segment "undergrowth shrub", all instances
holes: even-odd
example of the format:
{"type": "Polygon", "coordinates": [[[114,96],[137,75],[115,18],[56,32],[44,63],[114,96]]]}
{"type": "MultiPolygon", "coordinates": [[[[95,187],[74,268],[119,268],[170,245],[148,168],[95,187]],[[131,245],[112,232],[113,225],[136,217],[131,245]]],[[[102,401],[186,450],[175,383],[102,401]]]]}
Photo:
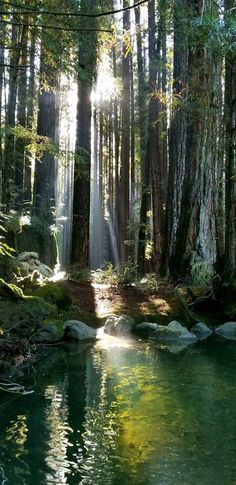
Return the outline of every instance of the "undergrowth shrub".
{"type": "Polygon", "coordinates": [[[193,262],[191,266],[191,283],[194,285],[198,286],[202,286],[211,284],[212,279],[214,276],[214,271],[213,267],[206,262],[201,260],[200,260],[193,262]]]}

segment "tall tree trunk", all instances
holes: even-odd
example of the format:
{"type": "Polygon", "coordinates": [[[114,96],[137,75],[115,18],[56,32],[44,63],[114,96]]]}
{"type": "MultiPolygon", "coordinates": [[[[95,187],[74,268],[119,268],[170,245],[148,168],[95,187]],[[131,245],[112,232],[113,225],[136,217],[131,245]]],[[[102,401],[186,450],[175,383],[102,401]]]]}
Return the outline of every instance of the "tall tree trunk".
{"type": "MultiPolygon", "coordinates": [[[[1,31],[0,41],[2,45],[0,48],[0,129],[4,128],[3,127],[3,120],[2,113],[3,115],[4,93],[4,67],[5,59],[4,46],[6,33],[4,28],[2,26],[2,33],[1,31]]],[[[2,174],[3,166],[3,136],[1,130],[0,133],[0,202],[2,199],[2,180],[3,172],[2,174]]],[[[1,3],[1,9],[3,9],[3,5],[1,3]]],[[[2,19],[2,15],[1,14],[0,19],[2,19]]]]}
{"type": "Polygon", "coordinates": [[[158,99],[157,92],[162,88],[158,83],[158,77],[160,66],[160,39],[156,40],[155,1],[151,0],[148,5],[149,37],[149,85],[151,96],[149,104],[149,117],[148,134],[147,157],[149,158],[152,178],[152,197],[153,219],[153,263],[155,271],[159,270],[160,263],[163,247],[164,217],[164,209],[163,205],[164,201],[164,197],[162,185],[163,177],[163,169],[161,155],[161,131],[160,108],[160,103],[158,99]]]}
{"type": "Polygon", "coordinates": [[[162,93],[162,100],[160,108],[160,137],[161,163],[162,183],[163,203],[166,207],[167,180],[168,163],[167,156],[167,135],[168,131],[167,124],[167,17],[168,13],[167,8],[167,0],[160,0],[159,7],[160,11],[159,30],[160,41],[161,57],[161,79],[159,88],[162,93]]]}
{"type": "MultiPolygon", "coordinates": [[[[11,44],[14,49],[10,61],[9,84],[9,90],[6,117],[6,126],[9,128],[15,128],[16,118],[16,109],[17,87],[17,82],[19,71],[16,66],[18,66],[20,57],[20,49],[15,49],[18,45],[18,29],[16,25],[12,25],[11,44]]],[[[4,159],[3,176],[3,190],[2,199],[4,205],[7,211],[13,206],[14,194],[14,179],[15,157],[15,137],[13,133],[7,133],[5,139],[4,159]]],[[[25,29],[23,26],[23,33],[25,29]]]]}
{"type": "Polygon", "coordinates": [[[102,172],[101,174],[103,156],[102,152],[103,142],[103,116],[101,110],[97,116],[97,111],[94,107],[93,112],[93,131],[94,135],[93,144],[93,167],[92,182],[91,205],[91,231],[90,244],[91,248],[90,267],[93,269],[98,269],[103,261],[103,230],[102,207],[102,192],[101,188],[102,180],[102,172]]]}
{"type": "Polygon", "coordinates": [[[80,80],[78,94],[79,98],[77,112],[76,156],[75,168],[74,191],[73,214],[72,258],[72,261],[79,264],[82,268],[88,266],[89,252],[89,225],[90,203],[90,193],[91,149],[91,85],[86,82],[80,80]]]}
{"type": "MultiPolygon", "coordinates": [[[[226,220],[225,243],[225,257],[224,278],[230,282],[235,278],[236,272],[236,182],[235,178],[236,170],[236,63],[235,52],[230,48],[226,55],[225,62],[225,92],[224,107],[225,129],[225,179],[226,191],[225,208],[226,220]]],[[[226,20],[226,26],[236,21],[235,9],[233,0],[225,0],[226,20]]]]}
{"type": "Polygon", "coordinates": [[[185,169],[187,114],[185,106],[187,85],[187,65],[188,59],[187,52],[187,35],[185,22],[183,21],[186,4],[186,0],[177,0],[174,5],[174,55],[173,78],[173,95],[172,112],[169,133],[169,169],[166,208],[165,229],[165,238],[161,272],[164,274],[169,274],[169,261],[175,246],[176,240],[176,232],[179,221],[182,197],[183,183],[185,169]]]}
{"type": "MultiPolygon", "coordinates": [[[[129,249],[127,243],[129,236],[129,230],[128,226],[129,222],[129,173],[130,151],[130,94],[131,96],[130,85],[131,80],[130,73],[130,54],[127,47],[127,44],[124,40],[123,45],[122,74],[122,82],[123,86],[122,91],[122,113],[121,117],[122,129],[120,167],[120,176],[119,199],[119,228],[120,250],[120,258],[122,263],[126,263],[128,261],[129,249]]],[[[130,11],[126,10],[123,14],[123,29],[124,35],[128,36],[130,31],[130,11]]],[[[123,2],[124,8],[130,4],[125,0],[123,2]]]]}
{"type": "MultiPolygon", "coordinates": [[[[38,104],[38,112],[37,131],[38,135],[46,136],[55,144],[57,130],[59,113],[55,91],[58,86],[58,69],[49,63],[44,45],[42,42],[40,74],[40,92],[38,104]],[[47,80],[47,88],[45,88],[45,80],[47,80]]],[[[55,220],[55,159],[53,154],[49,151],[45,151],[40,160],[36,160],[34,186],[34,211],[41,223],[45,224],[45,228],[54,224],[55,220]]],[[[53,240],[48,233],[47,237],[42,236],[41,245],[41,249],[43,257],[43,261],[47,264],[51,266],[55,265],[55,260],[53,252],[53,240]]]]}
{"type": "Polygon", "coordinates": [[[136,260],[137,246],[136,213],[136,174],[135,151],[135,144],[136,140],[135,133],[135,103],[134,92],[135,88],[134,83],[134,68],[133,59],[131,55],[130,60],[130,77],[131,81],[130,102],[130,161],[130,212],[129,216],[130,224],[130,231],[129,235],[130,243],[130,258],[134,264],[136,260]]]}
{"type": "MultiPolygon", "coordinates": [[[[57,111],[55,90],[57,86],[57,71],[51,66],[45,64],[44,57],[44,47],[42,47],[41,62],[41,70],[40,74],[41,80],[41,86],[39,98],[37,131],[38,135],[47,136],[51,141],[56,142],[56,135],[57,111]],[[45,88],[45,78],[47,76],[48,89],[45,88]]],[[[34,205],[36,213],[40,219],[51,225],[54,221],[54,217],[53,213],[55,205],[55,189],[54,185],[55,171],[55,162],[54,155],[47,151],[45,151],[40,161],[37,161],[35,169],[34,201],[34,205]]]]}
{"type": "Polygon", "coordinates": [[[141,174],[141,194],[140,217],[139,225],[138,248],[138,263],[139,271],[142,275],[145,271],[145,249],[147,226],[147,214],[150,207],[150,189],[149,185],[150,181],[150,166],[149,159],[146,155],[146,149],[147,129],[146,116],[147,112],[145,98],[145,76],[142,49],[142,38],[140,16],[140,7],[136,7],[135,10],[136,35],[137,53],[138,79],[138,102],[139,116],[138,120],[139,124],[140,152],[141,174]]]}
{"type": "MultiPolygon", "coordinates": [[[[27,128],[31,130],[33,129],[34,122],[35,104],[35,65],[36,43],[36,30],[34,27],[31,32],[30,45],[30,67],[28,87],[27,98],[28,98],[27,107],[27,128]]],[[[29,149],[27,149],[25,159],[24,182],[24,194],[23,196],[26,208],[30,206],[32,198],[32,154],[29,149]]]]}
{"type": "MultiPolygon", "coordinates": [[[[17,111],[17,124],[24,128],[26,125],[26,110],[27,98],[26,100],[27,92],[27,73],[26,69],[27,61],[27,49],[28,27],[24,31],[24,36],[22,35],[21,43],[22,45],[22,53],[20,62],[20,66],[22,66],[22,69],[19,74],[18,88],[17,111]]],[[[16,209],[20,209],[22,207],[23,197],[24,165],[25,157],[25,151],[26,141],[24,137],[16,139],[15,156],[15,177],[16,199],[15,203],[16,209]]]]}
{"type": "Polygon", "coordinates": [[[134,214],[135,192],[135,110],[134,87],[134,82],[133,61],[131,55],[130,62],[130,71],[131,85],[131,89],[130,96],[131,94],[130,113],[131,132],[130,145],[130,217],[133,222],[134,220],[134,214]]]}
{"type": "MultiPolygon", "coordinates": [[[[214,187],[214,158],[211,151],[211,137],[215,137],[214,129],[212,132],[212,117],[215,109],[212,105],[212,59],[209,51],[205,46],[204,41],[195,41],[195,45],[189,45],[188,66],[188,83],[189,87],[188,96],[187,128],[186,145],[185,171],[183,185],[183,191],[180,214],[176,234],[176,244],[170,260],[171,273],[175,276],[184,276],[191,272],[191,262],[196,261],[211,266],[215,257],[215,240],[214,207],[212,194],[214,187]]],[[[200,1],[196,0],[191,8],[193,18],[201,18],[202,5],[200,1]]]]}
{"type": "MultiPolygon", "coordinates": [[[[76,156],[74,186],[73,219],[72,248],[72,262],[77,263],[82,267],[88,266],[89,260],[89,230],[90,208],[90,184],[91,162],[91,99],[92,83],[96,62],[96,46],[97,40],[96,35],[91,32],[82,36],[79,45],[79,51],[78,55],[79,59],[78,90],[77,121],[76,146],[76,156]]],[[[81,0],[81,12],[89,12],[92,7],[92,0],[81,0]]],[[[83,26],[85,21],[83,19],[83,26]]]]}
{"type": "MultiPolygon", "coordinates": [[[[120,133],[119,118],[118,101],[115,96],[114,103],[114,161],[115,165],[114,174],[114,198],[113,221],[113,227],[112,229],[114,233],[115,247],[118,248],[119,235],[118,232],[119,208],[119,168],[120,168],[119,164],[120,156],[119,158],[120,152],[120,133]]],[[[117,77],[116,54],[115,48],[114,47],[112,52],[113,60],[113,73],[115,80],[117,77]]],[[[117,249],[118,254],[117,255],[117,263],[119,259],[119,249],[117,249]]]]}

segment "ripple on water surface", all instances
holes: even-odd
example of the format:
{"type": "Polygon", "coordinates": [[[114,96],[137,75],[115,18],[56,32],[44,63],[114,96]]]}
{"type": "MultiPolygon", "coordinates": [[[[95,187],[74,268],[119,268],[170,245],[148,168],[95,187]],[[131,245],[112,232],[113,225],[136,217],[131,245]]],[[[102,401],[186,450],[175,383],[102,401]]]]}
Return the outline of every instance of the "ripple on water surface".
{"type": "MultiPolygon", "coordinates": [[[[229,342],[222,344],[204,342],[194,346],[177,355],[170,353],[151,344],[109,338],[98,345],[91,345],[54,350],[37,366],[35,394],[23,397],[1,396],[0,411],[1,422],[0,439],[0,485],[45,485],[49,484],[94,485],[236,485],[236,383],[235,379],[236,345],[229,342]]],[[[25,385],[33,384],[29,380],[25,385]]]]}

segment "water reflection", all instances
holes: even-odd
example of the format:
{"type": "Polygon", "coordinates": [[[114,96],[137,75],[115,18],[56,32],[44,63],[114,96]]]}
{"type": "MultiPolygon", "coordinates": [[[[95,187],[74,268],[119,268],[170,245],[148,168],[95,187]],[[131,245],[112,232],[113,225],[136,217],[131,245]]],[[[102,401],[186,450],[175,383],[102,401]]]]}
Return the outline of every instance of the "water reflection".
{"type": "Polygon", "coordinates": [[[187,350],[179,356],[159,350],[154,344],[108,340],[102,345],[73,347],[54,351],[41,363],[37,372],[37,387],[34,395],[10,399],[5,396],[0,408],[1,427],[0,432],[0,484],[21,485],[59,484],[78,485],[189,485],[234,484],[236,467],[236,409],[234,405],[236,394],[236,386],[233,369],[236,363],[236,348],[230,344],[222,346],[204,343],[187,350]]]}
{"type": "Polygon", "coordinates": [[[60,393],[59,390],[55,385],[46,387],[45,392],[45,397],[48,402],[48,404],[45,415],[45,424],[48,429],[49,433],[47,441],[48,453],[47,451],[46,463],[50,471],[46,476],[47,483],[54,483],[67,484],[67,474],[69,469],[69,465],[67,462],[67,450],[69,443],[68,434],[73,431],[68,424],[68,410],[66,398],[67,396],[67,379],[65,379],[60,393]]]}

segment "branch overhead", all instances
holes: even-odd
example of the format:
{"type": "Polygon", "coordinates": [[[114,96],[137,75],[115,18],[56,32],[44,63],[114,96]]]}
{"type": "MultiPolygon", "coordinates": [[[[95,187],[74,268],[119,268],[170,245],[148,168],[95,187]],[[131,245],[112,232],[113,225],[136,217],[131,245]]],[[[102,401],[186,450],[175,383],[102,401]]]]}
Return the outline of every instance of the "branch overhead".
{"type": "MultiPolygon", "coordinates": [[[[149,2],[149,0],[141,0],[136,3],[130,6],[122,8],[116,10],[112,10],[104,12],[97,13],[91,14],[79,12],[59,12],[44,10],[38,10],[34,9],[30,10],[28,6],[27,11],[20,11],[8,12],[0,11],[0,15],[48,15],[66,17],[71,16],[76,17],[97,18],[112,15],[136,8],[136,7],[144,4],[149,2]]],[[[17,6],[16,4],[5,2],[0,3],[17,7],[17,8],[26,9],[26,7],[17,6]]]]}

